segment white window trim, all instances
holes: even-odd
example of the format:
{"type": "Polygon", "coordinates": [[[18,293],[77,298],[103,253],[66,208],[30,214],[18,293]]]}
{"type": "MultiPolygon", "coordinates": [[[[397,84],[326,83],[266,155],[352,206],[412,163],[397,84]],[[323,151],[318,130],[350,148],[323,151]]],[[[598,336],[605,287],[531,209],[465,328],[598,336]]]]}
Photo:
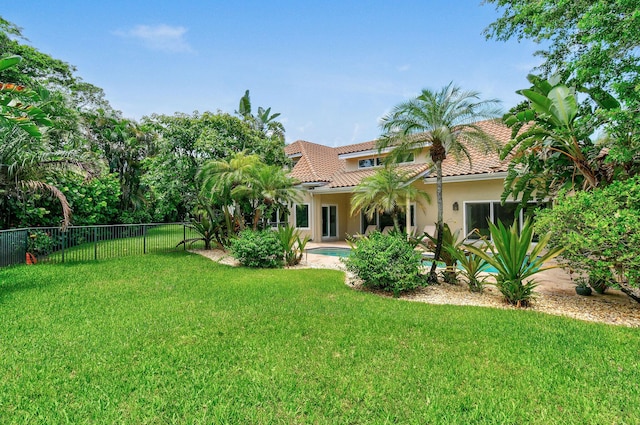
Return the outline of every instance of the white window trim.
{"type": "MultiPolygon", "coordinates": [[[[491,223],[494,223],[494,203],[500,203],[500,200],[476,200],[472,201],[463,201],[463,222],[465,234],[467,236],[472,229],[468,229],[467,213],[466,204],[489,204],[490,208],[489,212],[490,214],[490,219],[491,223]]],[[[520,209],[518,218],[519,228],[521,229],[524,223],[524,209],[520,209]]],[[[509,201],[506,203],[519,203],[519,201],[509,201]]],[[[477,241],[477,239],[467,239],[467,241],[477,241]]],[[[491,240],[490,234],[488,239],[491,240]]],[[[532,204],[534,202],[529,202],[532,204]]]]}

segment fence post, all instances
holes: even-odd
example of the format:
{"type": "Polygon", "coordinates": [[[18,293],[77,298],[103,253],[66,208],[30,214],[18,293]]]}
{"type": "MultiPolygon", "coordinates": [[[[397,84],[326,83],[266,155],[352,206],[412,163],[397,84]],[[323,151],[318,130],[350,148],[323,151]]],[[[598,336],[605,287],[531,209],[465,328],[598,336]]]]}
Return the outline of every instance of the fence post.
{"type": "Polygon", "coordinates": [[[98,228],[96,225],[94,228],[94,260],[97,260],[98,243],[98,239],[97,232],[98,228]]]}
{"type": "Polygon", "coordinates": [[[146,254],[146,242],[147,228],[146,224],[143,224],[143,254],[146,254]]]}
{"type": "Polygon", "coordinates": [[[30,234],[29,236],[29,231],[28,229],[25,233],[25,255],[22,259],[26,264],[27,262],[27,257],[26,253],[28,253],[29,242],[30,234]]]}
{"type": "Polygon", "coordinates": [[[66,235],[66,230],[61,232],[62,234],[62,247],[61,252],[62,250],[61,260],[63,264],[65,260],[65,253],[66,235]]]}
{"type": "MultiPolygon", "coordinates": [[[[184,222],[183,225],[183,241],[186,241],[186,224],[184,222]]],[[[183,250],[186,251],[186,242],[183,245],[183,250]]]]}

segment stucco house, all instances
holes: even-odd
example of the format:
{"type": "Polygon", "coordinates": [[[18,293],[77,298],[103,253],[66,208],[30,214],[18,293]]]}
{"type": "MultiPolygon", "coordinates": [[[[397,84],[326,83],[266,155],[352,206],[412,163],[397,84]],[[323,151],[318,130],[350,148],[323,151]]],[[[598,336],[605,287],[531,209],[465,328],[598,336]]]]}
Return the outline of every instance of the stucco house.
{"type": "MultiPolygon", "coordinates": [[[[381,164],[381,160],[389,151],[378,152],[374,141],[338,147],[329,147],[305,141],[297,141],[286,146],[285,151],[294,163],[290,174],[299,181],[304,193],[303,201],[295,205],[289,219],[289,223],[308,235],[313,241],[320,242],[343,240],[349,235],[362,234],[369,225],[374,224],[380,229],[393,224],[391,218],[382,214],[370,220],[361,213],[351,215],[351,198],[359,182],[364,178],[373,174],[381,164]]],[[[499,204],[507,169],[508,161],[501,161],[497,152],[485,153],[468,145],[472,160],[471,164],[464,158],[458,162],[450,154],[443,163],[443,187],[444,221],[454,230],[459,229],[466,234],[475,228],[488,235],[487,218],[494,222],[500,219],[507,224],[515,218],[522,221],[523,212],[516,213],[516,203],[499,204]]],[[[427,226],[433,226],[437,219],[436,192],[436,180],[427,146],[398,166],[412,177],[412,184],[427,191],[432,199],[431,204],[411,205],[411,226],[420,231],[427,226]]],[[[510,139],[511,130],[495,120],[477,123],[503,145],[510,139]]]]}

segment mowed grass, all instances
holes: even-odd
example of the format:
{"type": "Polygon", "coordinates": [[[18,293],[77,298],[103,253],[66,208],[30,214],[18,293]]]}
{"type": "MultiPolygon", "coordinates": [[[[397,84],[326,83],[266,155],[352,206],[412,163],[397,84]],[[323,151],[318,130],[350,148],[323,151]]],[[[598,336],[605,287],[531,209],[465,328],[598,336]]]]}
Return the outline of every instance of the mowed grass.
{"type": "MultiPolygon", "coordinates": [[[[96,259],[100,260],[141,254],[153,252],[163,252],[185,250],[184,244],[178,245],[182,240],[197,237],[196,233],[192,229],[181,224],[166,224],[168,225],[152,226],[148,227],[145,236],[127,237],[127,232],[136,230],[136,226],[125,226],[99,227],[95,229],[72,229],[76,233],[88,232],[83,234],[84,240],[94,238],[97,242],[86,242],[57,251],[49,255],[47,260],[54,262],[86,261],[96,259]]],[[[205,246],[202,241],[196,241],[187,244],[187,249],[200,249],[205,246]]]]}
{"type": "Polygon", "coordinates": [[[343,284],[343,273],[329,270],[251,270],[226,267],[190,253],[169,253],[73,264],[22,266],[0,271],[0,424],[27,423],[229,424],[314,423],[322,424],[449,423],[549,424],[636,423],[640,422],[640,331],[529,312],[413,303],[351,290],[343,284]]]}

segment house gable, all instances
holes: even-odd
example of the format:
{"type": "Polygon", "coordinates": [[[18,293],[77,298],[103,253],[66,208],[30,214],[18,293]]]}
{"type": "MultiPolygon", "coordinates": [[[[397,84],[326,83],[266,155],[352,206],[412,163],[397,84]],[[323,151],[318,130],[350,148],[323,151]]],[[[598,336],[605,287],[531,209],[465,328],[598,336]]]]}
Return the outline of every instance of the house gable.
{"type": "MultiPolygon", "coordinates": [[[[374,174],[378,167],[376,158],[384,158],[392,149],[386,149],[379,152],[376,148],[376,140],[333,148],[305,141],[297,141],[285,147],[285,153],[296,162],[291,171],[291,176],[299,180],[304,187],[319,186],[319,190],[342,192],[358,185],[364,178],[374,174]],[[367,167],[362,167],[361,160],[370,160],[367,167]]],[[[471,158],[471,162],[466,158],[459,158],[449,155],[443,163],[443,176],[450,178],[483,180],[497,178],[503,178],[510,160],[500,161],[498,149],[487,153],[478,147],[467,145],[471,158]]],[[[429,154],[429,146],[425,146],[420,152],[416,153],[412,162],[399,164],[399,168],[414,178],[423,176],[426,184],[435,181],[435,175],[430,172],[432,165],[429,154]]],[[[500,122],[490,120],[477,123],[478,126],[497,140],[500,148],[510,140],[511,130],[500,122]]],[[[420,138],[421,134],[412,137],[420,138]]]]}

